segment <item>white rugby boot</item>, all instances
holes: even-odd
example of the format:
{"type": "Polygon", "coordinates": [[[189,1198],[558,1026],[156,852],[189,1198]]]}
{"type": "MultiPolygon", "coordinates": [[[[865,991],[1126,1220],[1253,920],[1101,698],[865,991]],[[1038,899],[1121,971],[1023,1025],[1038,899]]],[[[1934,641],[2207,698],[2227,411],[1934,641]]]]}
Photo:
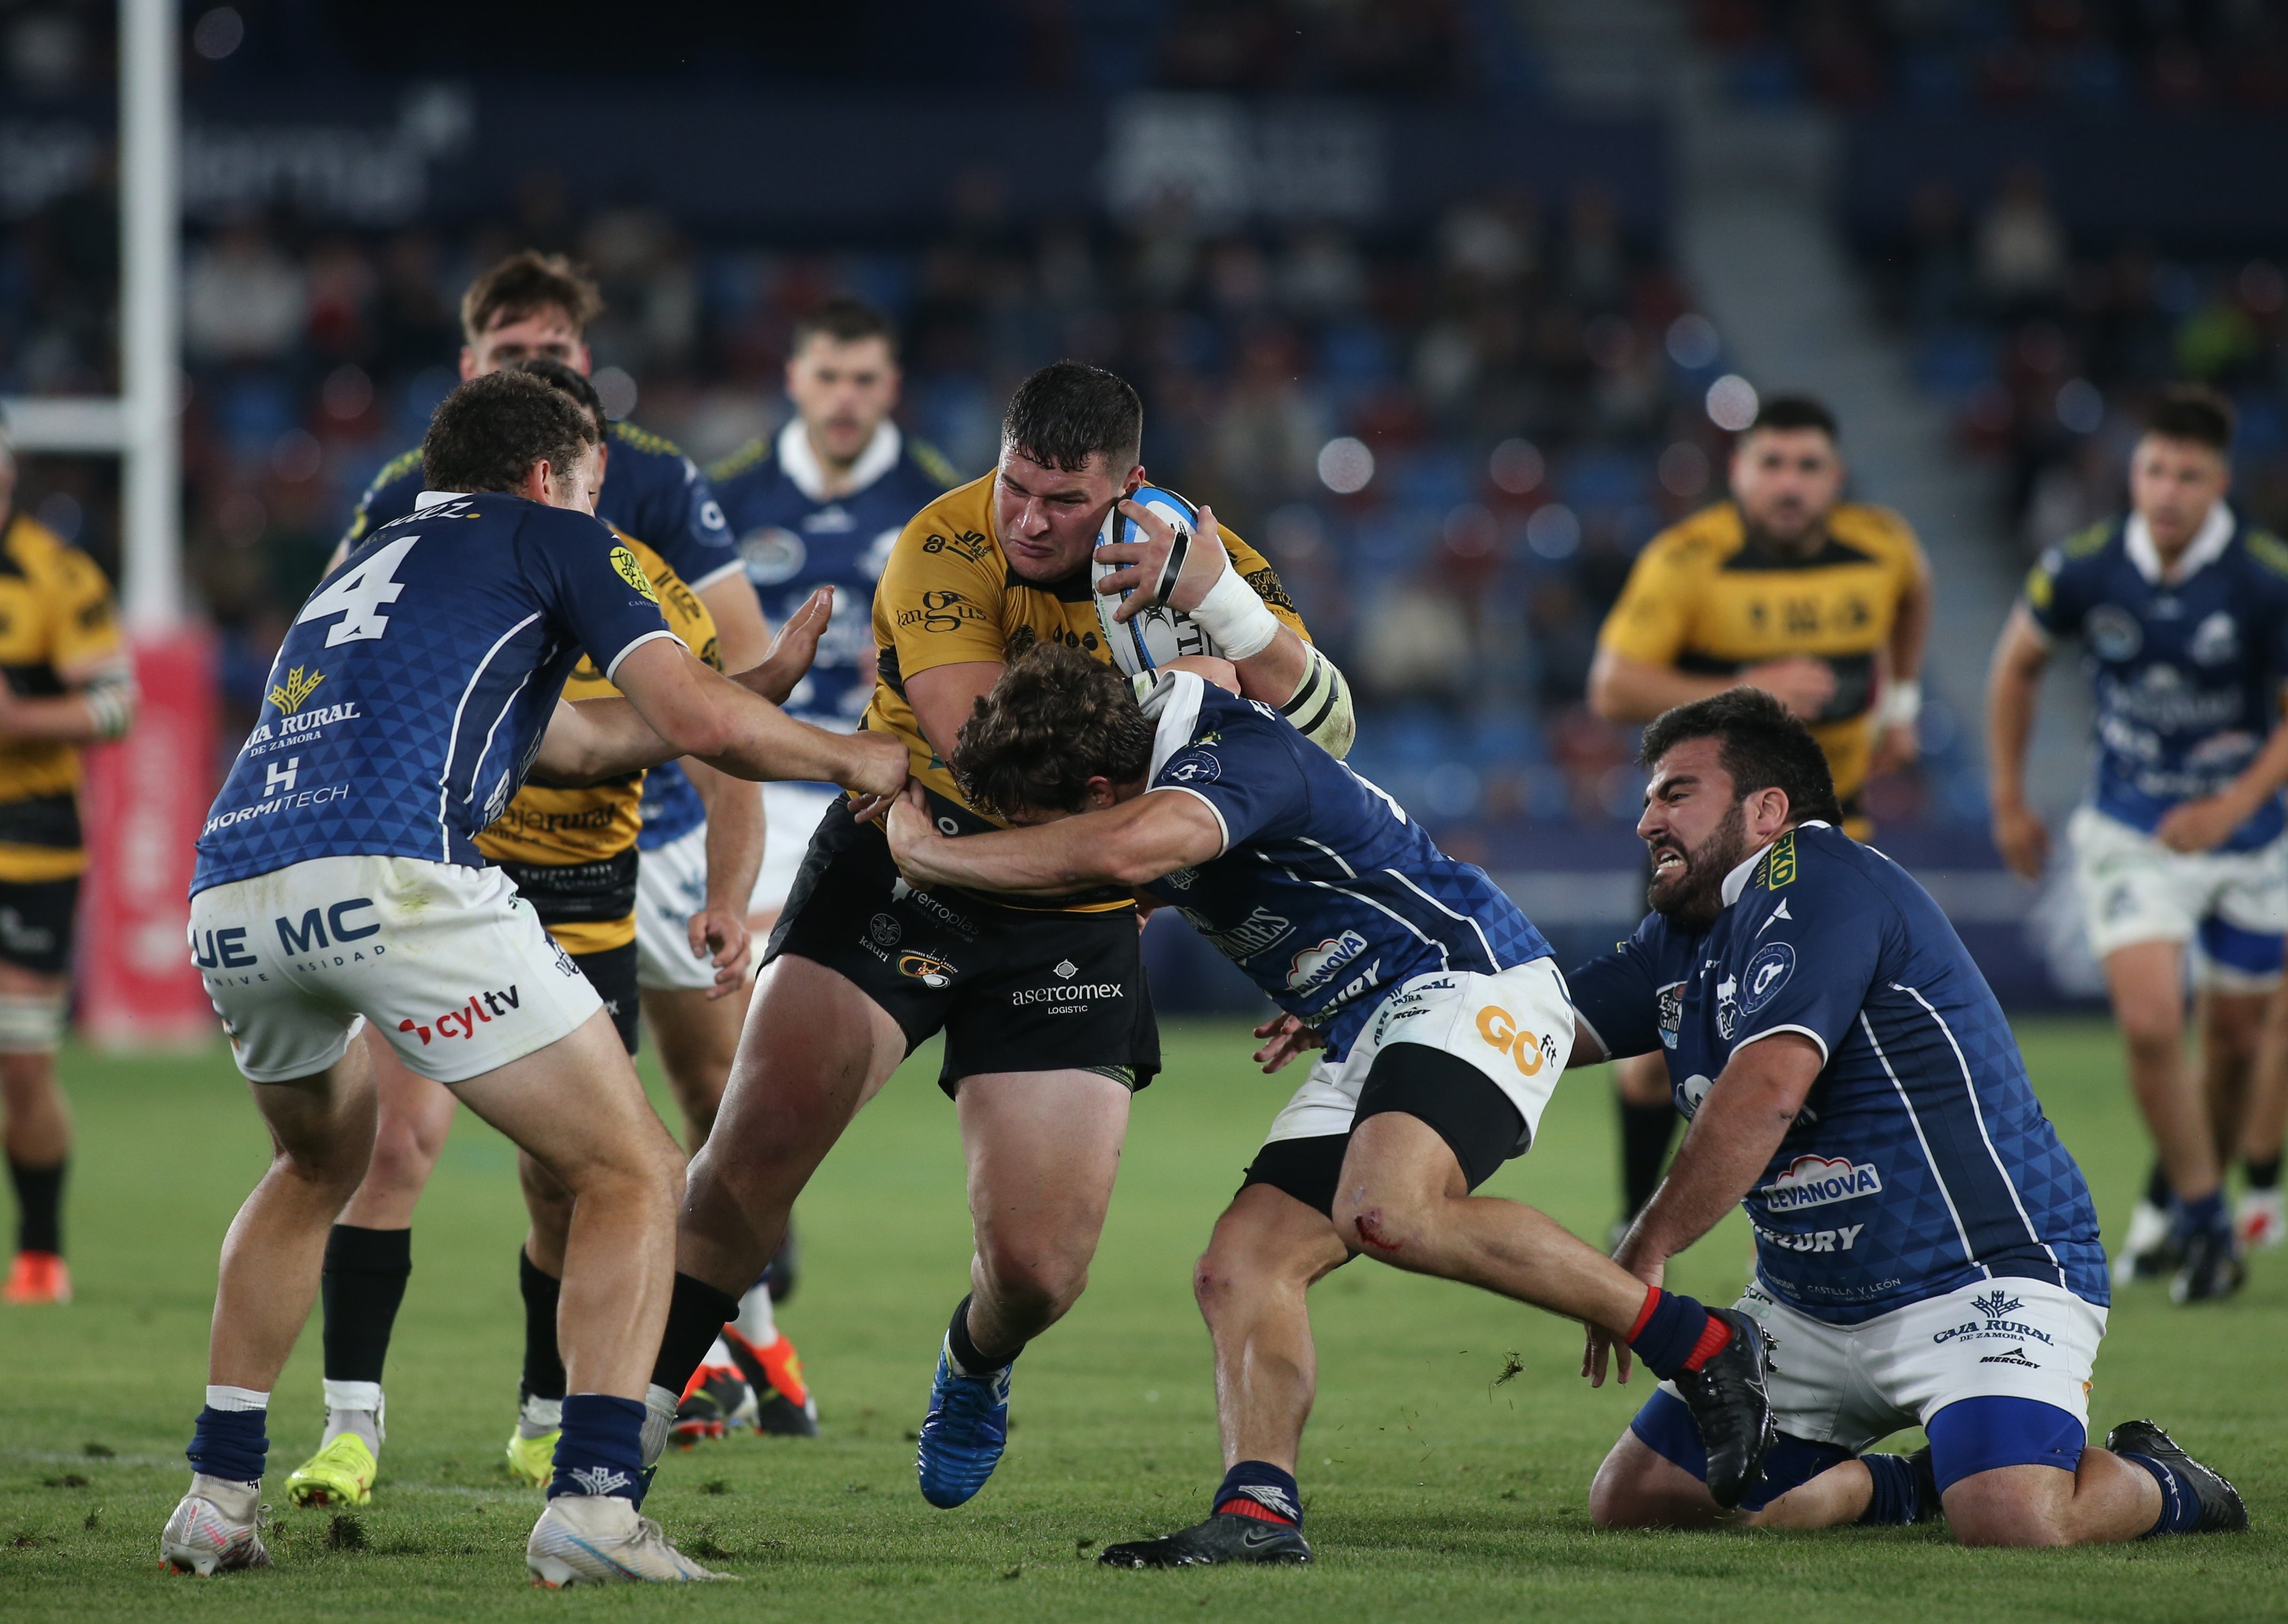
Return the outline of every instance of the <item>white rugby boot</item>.
{"type": "Polygon", "coordinates": [[[2265,1190],[2251,1190],[2243,1195],[2236,1209],[2236,1228],[2244,1250],[2273,1249],[2288,1241],[2288,1201],[2279,1187],[2265,1190]]]}
{"type": "Polygon", "coordinates": [[[565,1495],[552,1499],[528,1541],[528,1565],[536,1583],[554,1589],[577,1585],[631,1582],[684,1582],[727,1580],[735,1576],[711,1572],[682,1555],[667,1539],[658,1524],[640,1515],[632,1501],[619,1496],[565,1495]]]}
{"type": "Polygon", "coordinates": [[[268,1509],[258,1504],[260,1483],[242,1484],[195,1473],[192,1485],[166,1524],[161,1540],[162,1564],[172,1572],[206,1577],[219,1573],[267,1566],[272,1560],[258,1534],[268,1509]]]}

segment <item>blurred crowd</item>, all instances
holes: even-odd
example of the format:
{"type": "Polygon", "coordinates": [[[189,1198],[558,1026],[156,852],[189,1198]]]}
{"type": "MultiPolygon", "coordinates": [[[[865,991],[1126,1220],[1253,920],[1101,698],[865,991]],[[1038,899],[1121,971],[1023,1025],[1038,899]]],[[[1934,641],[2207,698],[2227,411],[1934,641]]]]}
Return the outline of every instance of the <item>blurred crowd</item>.
{"type": "Polygon", "coordinates": [[[1754,101],[1785,102],[1808,97],[1844,108],[1887,102],[1938,108],[1975,103],[2007,107],[2081,107],[2106,111],[2140,105],[2180,112],[2231,107],[2274,109],[2288,104],[2288,7],[2279,0],[1691,0],[1698,36],[1724,53],[1732,91],[1754,101]]]}

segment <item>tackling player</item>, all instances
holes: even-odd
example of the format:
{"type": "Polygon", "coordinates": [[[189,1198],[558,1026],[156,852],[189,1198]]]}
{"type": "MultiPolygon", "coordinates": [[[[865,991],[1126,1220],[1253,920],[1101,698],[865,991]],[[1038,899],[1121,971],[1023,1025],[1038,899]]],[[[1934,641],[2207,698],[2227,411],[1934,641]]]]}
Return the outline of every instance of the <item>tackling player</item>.
{"type": "Polygon", "coordinates": [[[769,668],[727,682],[673,638],[632,554],[592,513],[601,452],[587,414],[539,379],[512,372],[466,382],[438,408],[424,448],[428,492],[415,516],[376,529],[302,606],[274,668],[328,685],[332,699],[289,715],[271,706],[242,749],[202,833],[192,899],[192,952],[274,1138],[274,1161],[226,1238],[211,1336],[207,1397],[189,1453],[195,1476],[161,1538],[169,1565],[200,1573],[266,1565],[258,1518],[268,1396],[316,1292],[328,1229],[362,1176],[374,1136],[373,1073],[357,1031],[369,1020],[415,1072],[449,1086],[574,1192],[559,1323],[569,1380],[548,1505],[527,1546],[529,1570],[545,1584],[707,1578],[637,1513],[646,1426],[663,1433],[675,1397],[645,1390],[665,1303],[680,1163],[594,990],[474,844],[539,756],[555,776],[600,779],[684,753],[751,778],[781,772],[887,794],[903,774],[880,741],[829,734],[787,718],[757,693],[792,686],[769,668]],[[583,653],[629,698],[564,705],[560,690],[583,653]]]}
{"type": "MultiPolygon", "coordinates": [[[[1044,900],[917,890],[899,876],[879,830],[837,804],[821,824],[773,938],[717,1129],[693,1164],[679,1252],[677,1292],[655,1380],[685,1383],[782,1236],[794,1199],[851,1120],[913,1048],[941,1029],[947,1034],[941,1086],[955,1101],[965,1149],[976,1248],[971,1287],[951,1316],[917,1455],[922,1493],[933,1505],[960,1505],[981,1489],[1003,1452],[1012,1365],[1028,1343],[1061,1318],[1082,1291],[1110,1194],[1132,1095],[1159,1067],[1132,898],[1124,889],[1104,888],[1044,900]]],[[[1124,495],[1140,486],[1141,403],[1125,381],[1096,368],[1060,361],[1025,379],[1010,400],[997,471],[946,494],[910,520],[893,549],[873,604],[879,670],[864,728],[904,741],[933,817],[949,831],[996,827],[966,802],[945,764],[960,725],[1026,640],[1058,641],[1108,661],[1090,578],[1092,545],[1116,503],[1152,539],[1104,549],[1102,593],[1140,588],[1117,612],[1124,617],[1162,598],[1189,616],[1234,664],[1244,692],[1275,705],[1303,705],[1317,736],[1347,749],[1351,713],[1339,672],[1303,639],[1301,625],[1266,561],[1200,509],[1197,535],[1174,570],[1175,531],[1124,495]]]]}
{"type": "Polygon", "coordinates": [[[1180,912],[1285,1011],[1268,1053],[1275,1065],[1308,1046],[1327,1051],[1277,1118],[1194,1276],[1215,1343],[1219,1414],[1227,1470],[1203,1523],[1163,1539],[1108,1547],[1100,1560],[1127,1568],[1309,1561],[1295,1466],[1315,1379],[1305,1291],[1354,1255],[1479,1286],[1626,1337],[1685,1393],[1716,1465],[1718,1493],[1734,1499],[1756,1477],[1770,1428],[1763,1343],[1752,1321],[1643,1283],[1532,1208],[1470,1193],[1531,1142],[1571,1042],[1573,1010],[1546,942],[1479,869],[1445,858],[1392,799],[1313,745],[1267,706],[1235,697],[1188,669],[1164,676],[1140,706],[1125,678],[1053,644],[1030,651],[1009,667],[961,729],[951,764],[969,798],[1020,828],[956,838],[939,834],[918,788],[892,808],[886,833],[900,870],[917,884],[1052,897],[1084,885],[1130,886],[1180,912]]]}
{"type": "MultiPolygon", "coordinates": [[[[2288,819],[2279,790],[2288,777],[2288,730],[2281,716],[2288,674],[2288,546],[2228,508],[2231,407],[2211,390],[2184,387],[2167,392],[2131,456],[2132,512],[2051,549],[2036,566],[1997,646],[1990,686],[1989,747],[1994,842],[2013,869],[2030,880],[2043,873],[2049,836],[2024,800],[2023,764],[2044,669],[2056,638],[2078,638],[2094,671],[2097,760],[2091,798],[2074,815],[2069,830],[2092,947],[2102,962],[2135,1096],[2154,1138],[2159,1161],[2123,1248],[2122,1275],[2173,1273],[2171,1294],[2181,1302],[2230,1295],[2244,1278],[2222,1184],[2254,1072],[2267,999],[2283,978],[2283,927],[2288,927],[2288,819]],[[2186,1062],[2184,986],[2189,947],[2207,1085],[2186,1062]]],[[[2262,1067],[2276,1088],[2277,1054],[2262,1067]]],[[[2277,1178],[2277,1138],[2265,1153],[2277,1178]]]]}
{"type": "MultiPolygon", "coordinates": [[[[901,386],[894,331],[885,316],[857,299],[837,295],[796,322],[783,381],[796,413],[771,442],[757,441],[708,470],[748,574],[774,624],[793,616],[820,584],[834,586],[843,609],[831,622],[808,673],[787,702],[790,715],[843,732],[857,726],[872,694],[876,669],[870,611],[875,583],[904,524],[957,479],[934,449],[904,437],[892,416],[901,386]]],[[[737,1321],[696,1374],[686,1425],[700,1430],[727,1420],[719,1385],[735,1374],[727,1393],[734,1414],[744,1385],[759,1397],[755,1420],[760,1430],[814,1433],[815,1412],[790,1346],[775,1323],[774,1297],[785,1290],[785,1248],[771,1271],[743,1296],[737,1321]]],[[[646,1006],[697,983],[706,969],[680,951],[683,924],[712,874],[698,825],[702,809],[671,795],[648,804],[642,841],[648,886],[639,933],[659,935],[671,950],[646,954],[646,1006]]],[[[746,907],[752,932],[766,939],[777,921],[813,833],[838,796],[829,786],[770,783],[762,791],[767,837],[759,875],[746,907]]],[[[719,1057],[719,1075],[727,1075],[736,1034],[719,1057]]]]}
{"type": "MultiPolygon", "coordinates": [[[[1912,531],[1893,511],[1841,500],[1847,475],[1832,413],[1813,398],[1782,394],[1768,400],[1734,448],[1729,471],[1730,498],[1695,513],[1648,543],[1601,632],[1590,680],[1590,704],[1603,718],[1634,725],[1742,683],[1773,693],[1811,725],[1831,764],[1848,832],[1863,839],[1868,831],[1855,800],[1867,777],[1913,759],[1922,663],[1934,600],[1928,566],[1912,531]]],[[[1617,1065],[1624,1160],[1625,1228],[1657,1184],[1676,1120],[1658,1065],[1645,1061],[1617,1065]]]]}
{"type": "Polygon", "coordinates": [[[77,804],[80,746],[123,736],[133,720],[138,698],[131,661],[121,643],[108,584],[92,560],[13,506],[17,463],[0,426],[0,666],[7,678],[0,689],[0,1102],[4,1102],[5,1151],[19,1213],[17,1248],[0,1299],[16,1304],[68,1303],[72,1289],[62,1254],[60,1211],[71,1129],[54,1060],[66,1025],[79,878],[85,866],[77,804]]]}
{"type": "MultiPolygon", "coordinates": [[[[1615,1261],[1648,1283],[1737,1203],[1756,1232],[1757,1274],[1735,1309],[1759,1320],[1776,1348],[1768,1390],[1780,1432],[1743,1516],[1728,1516],[1683,1403],[1665,1388],[1650,1397],[1598,1470],[1591,1513],[1601,1526],[1829,1525],[1946,1520],[1964,1544],[2017,1546],[2117,1542],[2157,1533],[2245,1529],[2246,1514],[2231,1485],[2148,1421],[2116,1426],[2102,1450],[2085,1445],[2089,1379],[2107,1319],[2108,1279],[2089,1191],[2035,1097],[2005,1016],[1942,910],[1906,872],[1834,827],[1839,809],[1820,745],[1776,698],[1745,687],[1669,712],[1646,731],[1641,757],[1652,775],[1639,829],[1654,858],[1653,910],[1631,939],[1570,976],[1581,1055],[1660,1054],[1689,1129],[1669,1175],[1616,1253],[1615,1261]],[[1911,1457],[1860,1453],[1887,1435],[1920,1423],[1930,1441],[1911,1457]]],[[[1602,1383],[1610,1339],[1593,1327],[1583,1374],[1602,1383]]]]}

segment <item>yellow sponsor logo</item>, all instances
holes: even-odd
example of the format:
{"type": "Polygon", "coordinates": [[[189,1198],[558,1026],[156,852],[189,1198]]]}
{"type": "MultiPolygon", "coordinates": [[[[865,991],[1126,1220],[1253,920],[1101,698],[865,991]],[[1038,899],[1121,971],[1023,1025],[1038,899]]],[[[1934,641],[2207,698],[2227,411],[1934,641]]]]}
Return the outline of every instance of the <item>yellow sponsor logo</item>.
{"type": "Polygon", "coordinates": [[[294,713],[324,679],[323,673],[312,671],[306,676],[306,668],[297,667],[290,670],[282,685],[274,685],[268,690],[267,698],[282,714],[294,713]]]}
{"type": "Polygon", "coordinates": [[[631,550],[623,544],[613,549],[610,558],[614,568],[624,582],[648,600],[657,604],[657,595],[640,562],[631,550]]]}
{"type": "Polygon", "coordinates": [[[1537,1074],[1545,1063],[1542,1039],[1528,1030],[1521,1029],[1511,1013],[1500,1006],[1482,1007],[1476,1018],[1476,1027],[1486,1042],[1507,1054],[1521,1074],[1529,1077],[1537,1074]]]}
{"type": "Polygon", "coordinates": [[[1772,848],[1768,865],[1766,883],[1768,889],[1777,890],[1791,883],[1797,873],[1797,855],[1793,830],[1781,836],[1772,848]]]}
{"type": "Polygon", "coordinates": [[[933,988],[941,988],[948,986],[956,970],[949,963],[925,954],[910,952],[900,955],[896,967],[902,975],[920,980],[933,988]]]}

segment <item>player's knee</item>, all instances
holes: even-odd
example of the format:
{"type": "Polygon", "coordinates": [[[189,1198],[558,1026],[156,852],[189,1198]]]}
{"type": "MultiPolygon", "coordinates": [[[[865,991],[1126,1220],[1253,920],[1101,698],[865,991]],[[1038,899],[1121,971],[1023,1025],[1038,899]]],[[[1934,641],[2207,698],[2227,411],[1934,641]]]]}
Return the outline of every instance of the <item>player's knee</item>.
{"type": "Polygon", "coordinates": [[[1331,1213],[1339,1236],[1351,1250],[1387,1262],[1402,1263],[1410,1251],[1419,1249],[1431,1227],[1430,1205],[1411,1192],[1368,1182],[1347,1184],[1337,1196],[1331,1213]]]}
{"type": "Polygon", "coordinates": [[[1652,1525],[1659,1520],[1648,1496],[1642,1493],[1641,1474],[1632,1470],[1625,1451],[1617,1446],[1601,1464],[1590,1487],[1588,1510],[1593,1525],[1606,1529],[1630,1529],[1652,1525]]]}
{"type": "Polygon", "coordinates": [[[442,1136],[426,1137],[415,1123],[385,1120],[375,1135],[366,1183],[372,1191],[418,1191],[425,1185],[442,1149],[442,1136]]]}
{"type": "Polygon", "coordinates": [[[981,1240],[979,1254],[996,1300],[1005,1312],[1019,1317],[1060,1314],[1080,1296],[1086,1284],[1088,1258],[1073,1256],[1064,1248],[1022,1240],[981,1240]]]}

